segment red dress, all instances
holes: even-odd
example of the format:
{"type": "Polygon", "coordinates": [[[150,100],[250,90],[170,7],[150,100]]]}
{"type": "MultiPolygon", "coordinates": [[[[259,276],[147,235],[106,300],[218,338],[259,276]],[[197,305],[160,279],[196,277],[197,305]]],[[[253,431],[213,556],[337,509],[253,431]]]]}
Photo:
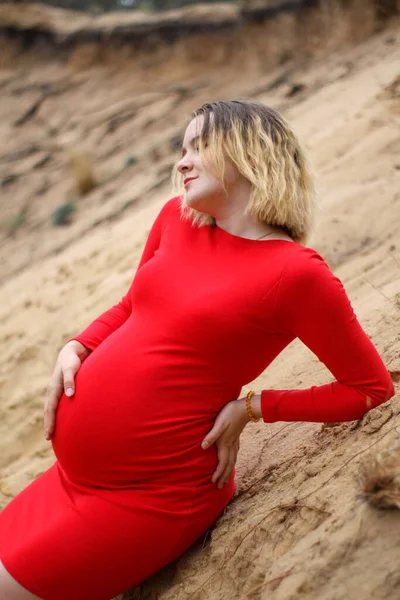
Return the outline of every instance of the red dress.
{"type": "Polygon", "coordinates": [[[44,600],[106,600],[139,583],[184,552],[219,516],[234,494],[234,473],[221,491],[210,481],[217,464],[216,448],[201,449],[201,443],[224,404],[239,397],[242,386],[254,380],[294,338],[299,337],[329,368],[338,381],[301,390],[263,390],[262,395],[263,421],[337,421],[358,419],[371,407],[387,400],[394,392],[390,377],[379,355],[358,322],[341,283],[314,250],[286,240],[251,240],[232,235],[217,227],[193,227],[189,221],[180,219],[180,203],[177,197],[166,203],[153,225],[135,279],[122,301],[100,316],[76,338],[92,351],[76,375],[76,394],[71,398],[61,397],[53,444],[57,462],[23,491],[0,513],[0,560],[21,585],[44,600]]]}

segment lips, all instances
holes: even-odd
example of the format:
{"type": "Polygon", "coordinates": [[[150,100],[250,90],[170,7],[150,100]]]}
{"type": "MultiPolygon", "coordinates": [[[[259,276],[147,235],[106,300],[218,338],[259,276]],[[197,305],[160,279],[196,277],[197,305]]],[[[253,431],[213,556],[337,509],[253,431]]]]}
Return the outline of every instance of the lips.
{"type": "Polygon", "coordinates": [[[185,188],[191,181],[192,181],[198,178],[196,177],[192,177],[194,178],[186,178],[183,183],[184,183],[185,188]]]}

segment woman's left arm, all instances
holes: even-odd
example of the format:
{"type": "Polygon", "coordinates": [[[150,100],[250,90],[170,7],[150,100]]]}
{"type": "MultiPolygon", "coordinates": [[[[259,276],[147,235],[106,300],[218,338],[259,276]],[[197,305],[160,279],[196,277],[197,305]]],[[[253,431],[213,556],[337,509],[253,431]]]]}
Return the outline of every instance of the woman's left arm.
{"type": "Polygon", "coordinates": [[[356,420],[361,418],[367,411],[390,399],[395,393],[390,376],[378,352],[360,325],[341,282],[331,271],[323,259],[313,249],[305,248],[301,255],[286,266],[280,281],[276,305],[276,316],[280,329],[293,337],[297,337],[326,365],[337,381],[323,385],[294,390],[262,390],[261,395],[261,412],[264,422],[289,421],[332,422],[356,420]]]}
{"type": "MultiPolygon", "coordinates": [[[[369,410],[390,399],[395,393],[390,376],[376,349],[360,325],[341,282],[331,271],[323,259],[313,250],[306,248],[296,260],[292,260],[282,274],[276,301],[276,314],[277,326],[292,339],[298,337],[321,360],[334,376],[336,381],[323,385],[302,389],[280,390],[265,390],[251,398],[252,413],[256,417],[262,417],[265,422],[287,421],[332,422],[358,420],[369,410]]],[[[228,481],[235,464],[239,447],[239,437],[249,419],[246,411],[245,398],[229,402],[220,412],[213,427],[202,442],[202,449],[207,450],[212,444],[216,444],[219,459],[217,468],[211,480],[220,488],[228,481]]]]}

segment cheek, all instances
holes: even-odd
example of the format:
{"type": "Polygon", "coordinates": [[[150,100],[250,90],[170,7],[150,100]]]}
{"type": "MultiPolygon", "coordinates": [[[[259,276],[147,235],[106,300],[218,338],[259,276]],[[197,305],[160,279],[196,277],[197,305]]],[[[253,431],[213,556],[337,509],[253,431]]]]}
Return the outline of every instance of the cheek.
{"type": "Polygon", "coordinates": [[[199,180],[201,184],[200,186],[203,191],[211,195],[216,195],[216,194],[220,195],[223,191],[223,187],[220,181],[211,175],[208,174],[199,180]]]}
{"type": "Polygon", "coordinates": [[[202,175],[201,177],[206,185],[210,188],[212,188],[215,190],[219,189],[223,189],[223,185],[217,177],[215,172],[211,165],[206,165],[206,167],[203,166],[202,175]]]}
{"type": "Polygon", "coordinates": [[[226,186],[230,186],[235,185],[238,181],[240,177],[240,175],[238,171],[233,165],[230,165],[226,167],[225,173],[224,182],[226,186]]]}

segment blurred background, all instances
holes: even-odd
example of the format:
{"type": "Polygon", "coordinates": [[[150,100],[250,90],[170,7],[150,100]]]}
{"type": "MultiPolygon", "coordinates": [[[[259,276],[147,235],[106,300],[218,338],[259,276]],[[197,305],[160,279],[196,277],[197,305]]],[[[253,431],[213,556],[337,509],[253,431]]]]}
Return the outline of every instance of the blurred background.
{"type": "MultiPolygon", "coordinates": [[[[128,9],[137,10],[160,11],[190,5],[200,4],[194,0],[68,0],[52,1],[46,0],[43,4],[61,8],[85,12],[88,11],[107,12],[128,9]]],[[[279,7],[291,5],[290,11],[295,4],[307,4],[301,0],[292,0],[291,2],[280,0],[265,0],[259,4],[263,7],[279,7]]],[[[221,2],[215,2],[215,0],[209,0],[201,4],[220,4],[221,2]]],[[[225,0],[226,3],[233,4],[238,4],[232,0],[225,0]]],[[[249,6],[257,5],[253,2],[248,3],[249,6]]],[[[26,2],[26,0],[17,0],[17,2],[26,2]]]]}
{"type": "MultiPolygon", "coordinates": [[[[0,508],[55,461],[50,444],[44,440],[42,420],[45,390],[61,346],[125,293],[132,280],[147,234],[160,208],[172,195],[170,176],[191,111],[208,100],[252,98],[280,110],[303,141],[314,171],[319,197],[318,219],[309,245],[317,250],[343,281],[361,323],[380,352],[397,386],[400,379],[400,193],[400,59],[399,2],[395,0],[251,0],[197,3],[193,0],[66,0],[39,4],[21,0],[0,5],[0,508]]],[[[271,424],[245,433],[238,466],[240,496],[206,541],[184,556],[173,571],[165,571],[136,590],[134,598],[267,598],[271,600],[345,600],[362,597],[398,599],[398,540],[393,513],[378,518],[357,501],[359,463],[351,458],[396,441],[399,409],[398,397],[389,405],[370,412],[361,425],[347,424],[324,429],[313,423],[271,424]],[[294,509],[293,499],[308,496],[307,507],[294,509]],[[292,509],[271,509],[281,502],[291,502],[292,509]],[[225,549],[237,548],[229,561],[225,549]]],[[[296,340],[252,386],[282,389],[327,383],[332,375],[296,340]]]]}

